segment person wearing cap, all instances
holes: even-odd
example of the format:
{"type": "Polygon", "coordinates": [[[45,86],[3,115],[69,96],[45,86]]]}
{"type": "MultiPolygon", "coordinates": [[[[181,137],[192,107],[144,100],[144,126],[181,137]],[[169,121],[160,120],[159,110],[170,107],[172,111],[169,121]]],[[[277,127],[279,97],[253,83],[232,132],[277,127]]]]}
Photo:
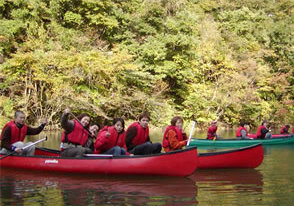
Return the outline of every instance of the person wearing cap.
{"type": "Polygon", "coordinates": [[[218,126],[217,128],[217,123],[216,121],[212,121],[210,127],[208,128],[207,135],[207,139],[211,140],[216,139],[220,139],[220,138],[216,133],[218,126]]]}
{"type": "Polygon", "coordinates": [[[240,121],[240,125],[236,132],[236,139],[254,139],[250,137],[248,137],[248,131],[245,126],[247,125],[247,123],[242,121],[241,123],[240,121]]]}

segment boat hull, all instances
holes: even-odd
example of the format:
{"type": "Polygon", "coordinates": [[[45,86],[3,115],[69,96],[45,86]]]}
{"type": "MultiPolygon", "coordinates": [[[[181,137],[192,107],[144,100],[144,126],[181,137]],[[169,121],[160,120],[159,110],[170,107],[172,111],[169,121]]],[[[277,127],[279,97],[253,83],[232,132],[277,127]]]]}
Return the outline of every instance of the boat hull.
{"type": "Polygon", "coordinates": [[[290,144],[294,144],[294,137],[293,135],[289,137],[276,138],[268,139],[257,139],[247,140],[227,139],[212,140],[202,139],[192,139],[190,143],[190,146],[205,147],[223,148],[224,147],[244,147],[260,143],[262,143],[263,146],[267,145],[271,145],[290,144]]]}
{"type": "MultiPolygon", "coordinates": [[[[0,166],[3,167],[43,171],[65,172],[70,173],[112,174],[119,175],[154,175],[177,176],[187,176],[191,174],[196,170],[198,163],[197,153],[197,149],[195,148],[190,148],[167,153],[155,154],[151,155],[133,156],[97,156],[93,157],[73,158],[60,157],[57,153],[54,153],[50,156],[41,156],[37,155],[33,156],[8,156],[0,161],[0,166]]],[[[39,154],[37,150],[35,154],[39,154]]]]}
{"type": "Polygon", "coordinates": [[[255,168],[259,166],[263,161],[264,157],[264,151],[262,145],[263,144],[258,144],[256,145],[255,145],[239,149],[218,152],[206,153],[200,153],[198,156],[198,169],[210,169],[231,168],[255,168]]]}

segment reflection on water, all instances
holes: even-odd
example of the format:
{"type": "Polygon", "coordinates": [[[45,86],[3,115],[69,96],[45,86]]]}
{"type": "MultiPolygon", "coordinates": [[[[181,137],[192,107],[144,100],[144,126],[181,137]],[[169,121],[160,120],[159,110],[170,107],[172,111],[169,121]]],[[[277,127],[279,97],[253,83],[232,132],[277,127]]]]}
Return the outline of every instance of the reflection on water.
{"type": "Polygon", "coordinates": [[[252,194],[261,194],[262,192],[263,180],[263,176],[261,172],[257,170],[253,169],[239,169],[231,170],[225,169],[227,170],[199,170],[189,177],[197,184],[199,188],[203,188],[202,192],[207,190],[211,193],[228,192],[244,192],[252,194]]]}
{"type": "Polygon", "coordinates": [[[188,178],[170,177],[166,177],[116,176],[72,175],[68,175],[57,173],[40,173],[23,170],[17,170],[1,168],[1,201],[4,206],[11,203],[19,205],[33,201],[45,202],[52,199],[57,203],[54,205],[96,205],[103,204],[120,205],[124,204],[137,205],[144,205],[148,203],[160,204],[161,205],[168,204],[175,201],[182,204],[196,204],[197,188],[194,181],[188,178]]]}

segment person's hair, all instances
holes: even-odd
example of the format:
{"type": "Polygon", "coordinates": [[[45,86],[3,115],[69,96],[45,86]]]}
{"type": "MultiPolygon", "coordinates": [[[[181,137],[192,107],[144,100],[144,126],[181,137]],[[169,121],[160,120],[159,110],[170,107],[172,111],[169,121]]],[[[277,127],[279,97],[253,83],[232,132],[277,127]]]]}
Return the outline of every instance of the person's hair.
{"type": "Polygon", "coordinates": [[[19,110],[18,109],[15,113],[14,118],[16,118],[21,114],[25,115],[24,114],[24,112],[19,110]]]}
{"type": "Polygon", "coordinates": [[[143,113],[139,115],[138,119],[139,121],[144,118],[147,118],[150,122],[150,117],[148,113],[143,113]]]}
{"type": "Polygon", "coordinates": [[[181,120],[183,124],[183,120],[180,116],[176,116],[174,117],[173,117],[171,121],[171,125],[175,126],[177,121],[180,120],[181,120]]]}
{"type": "Polygon", "coordinates": [[[89,128],[91,124],[91,118],[89,114],[85,113],[81,113],[81,114],[77,116],[77,118],[80,122],[84,117],[89,117],[90,119],[89,124],[85,127],[88,128],[89,128]]]}
{"type": "Polygon", "coordinates": [[[261,125],[263,126],[266,122],[267,124],[267,121],[265,120],[263,120],[261,125]]]}
{"type": "Polygon", "coordinates": [[[80,120],[81,120],[86,116],[87,116],[91,119],[90,115],[86,113],[82,113],[76,117],[80,120]]]}
{"type": "Polygon", "coordinates": [[[97,133],[100,129],[100,125],[97,123],[92,123],[91,122],[90,127],[96,125],[98,128],[98,130],[97,133]]]}
{"type": "Polygon", "coordinates": [[[240,124],[240,126],[244,127],[244,125],[248,124],[244,121],[241,121],[240,124]]]}
{"type": "Polygon", "coordinates": [[[289,129],[290,127],[291,126],[287,124],[285,127],[289,129]]]}
{"type": "Polygon", "coordinates": [[[113,120],[113,124],[114,126],[117,122],[121,122],[122,124],[123,130],[124,132],[125,124],[125,123],[123,119],[121,118],[116,118],[113,120]]]}

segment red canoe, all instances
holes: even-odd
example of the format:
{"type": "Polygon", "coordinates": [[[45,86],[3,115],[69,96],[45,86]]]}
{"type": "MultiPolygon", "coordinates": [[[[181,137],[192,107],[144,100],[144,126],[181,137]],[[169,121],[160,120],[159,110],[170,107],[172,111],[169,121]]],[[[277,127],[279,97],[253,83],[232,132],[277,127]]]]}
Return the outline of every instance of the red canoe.
{"type": "Polygon", "coordinates": [[[262,144],[257,144],[251,146],[233,150],[217,152],[207,153],[200,153],[198,156],[198,169],[227,168],[255,168],[259,166],[263,161],[264,155],[262,144]]]}
{"type": "Polygon", "coordinates": [[[54,150],[49,150],[37,148],[36,151],[35,156],[9,156],[1,160],[0,161],[0,167],[16,168],[40,171],[54,171],[58,172],[104,174],[129,175],[154,175],[177,176],[187,176],[191,174],[196,170],[198,162],[197,153],[197,149],[194,147],[167,153],[163,153],[150,155],[134,156],[114,156],[98,155],[89,157],[77,158],[72,158],[62,157],[54,150]]]}

